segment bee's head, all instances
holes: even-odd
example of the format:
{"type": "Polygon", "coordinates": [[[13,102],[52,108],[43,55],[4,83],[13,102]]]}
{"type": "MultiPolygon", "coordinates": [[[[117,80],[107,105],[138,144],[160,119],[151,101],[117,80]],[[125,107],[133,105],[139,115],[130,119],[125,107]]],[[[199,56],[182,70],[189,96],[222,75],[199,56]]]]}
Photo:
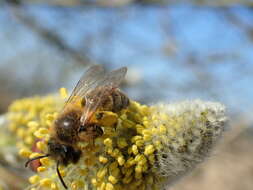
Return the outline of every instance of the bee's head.
{"type": "Polygon", "coordinates": [[[63,186],[67,189],[67,187],[59,171],[59,164],[67,166],[70,163],[77,163],[79,160],[81,156],[81,151],[76,149],[73,147],[72,146],[59,143],[56,139],[52,138],[51,138],[48,143],[48,154],[36,157],[28,160],[25,165],[27,167],[29,163],[35,160],[40,159],[46,157],[50,157],[54,159],[57,163],[56,169],[60,180],[63,186]]]}
{"type": "Polygon", "coordinates": [[[78,162],[81,156],[81,151],[76,149],[69,145],[59,143],[58,141],[53,138],[49,140],[48,145],[48,154],[55,160],[61,164],[66,166],[67,165],[70,163],[74,163],[74,164],[78,162]]]}

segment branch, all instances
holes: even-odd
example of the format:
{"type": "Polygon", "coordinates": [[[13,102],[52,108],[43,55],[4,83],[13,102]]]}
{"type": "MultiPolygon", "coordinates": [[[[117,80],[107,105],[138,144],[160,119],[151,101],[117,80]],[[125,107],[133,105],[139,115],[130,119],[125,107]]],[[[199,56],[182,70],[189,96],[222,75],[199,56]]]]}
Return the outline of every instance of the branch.
{"type": "Polygon", "coordinates": [[[68,44],[58,36],[55,32],[45,28],[37,22],[31,16],[26,14],[21,1],[15,0],[8,0],[9,7],[12,13],[16,19],[30,29],[35,33],[42,39],[48,43],[52,45],[59,50],[67,54],[71,57],[78,63],[84,65],[92,64],[92,62],[87,55],[84,55],[72,48],[68,46],[68,44]]]}

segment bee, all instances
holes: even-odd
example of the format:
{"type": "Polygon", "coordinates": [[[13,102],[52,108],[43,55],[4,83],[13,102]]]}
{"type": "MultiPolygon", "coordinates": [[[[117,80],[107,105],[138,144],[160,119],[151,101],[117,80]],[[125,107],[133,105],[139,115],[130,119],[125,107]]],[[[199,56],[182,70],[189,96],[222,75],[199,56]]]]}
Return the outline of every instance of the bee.
{"type": "Polygon", "coordinates": [[[125,67],[106,73],[105,72],[102,66],[94,65],[89,68],[82,76],[78,82],[59,115],[54,122],[51,128],[52,130],[50,138],[47,144],[48,150],[47,154],[28,160],[25,164],[26,168],[31,161],[46,157],[50,157],[56,161],[56,168],[58,176],[63,186],[67,189],[67,187],[59,171],[59,165],[67,166],[69,163],[76,164],[79,160],[83,152],[77,146],[77,142],[90,142],[103,134],[102,128],[96,123],[91,120],[96,111],[107,111],[118,112],[126,108],[129,104],[129,100],[127,96],[118,89],[127,72],[127,68],[125,67]]]}

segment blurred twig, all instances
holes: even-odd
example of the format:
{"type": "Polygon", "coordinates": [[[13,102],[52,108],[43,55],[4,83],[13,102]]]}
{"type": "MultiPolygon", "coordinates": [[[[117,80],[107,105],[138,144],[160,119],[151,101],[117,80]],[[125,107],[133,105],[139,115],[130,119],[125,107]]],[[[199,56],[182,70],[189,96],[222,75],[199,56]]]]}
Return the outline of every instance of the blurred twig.
{"type": "Polygon", "coordinates": [[[11,11],[17,20],[33,31],[35,33],[39,35],[43,40],[57,48],[59,50],[67,54],[72,58],[78,63],[84,65],[91,64],[92,62],[88,56],[81,53],[71,47],[54,32],[44,27],[40,24],[31,16],[26,12],[25,13],[25,8],[21,2],[21,1],[14,0],[16,1],[10,0],[12,1],[8,0],[7,2],[11,11]]]}

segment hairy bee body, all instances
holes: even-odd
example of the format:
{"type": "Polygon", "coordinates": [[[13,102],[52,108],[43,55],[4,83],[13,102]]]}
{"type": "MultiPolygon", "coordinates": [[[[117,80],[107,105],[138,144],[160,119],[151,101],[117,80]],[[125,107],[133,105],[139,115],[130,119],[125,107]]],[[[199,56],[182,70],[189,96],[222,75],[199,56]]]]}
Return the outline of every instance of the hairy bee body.
{"type": "Polygon", "coordinates": [[[26,166],[32,161],[38,159],[49,156],[57,162],[57,172],[63,186],[67,189],[67,187],[63,180],[58,167],[60,165],[67,165],[71,163],[75,164],[80,160],[82,153],[81,149],[77,146],[78,142],[94,142],[94,139],[102,135],[103,135],[103,130],[93,119],[94,113],[98,111],[107,111],[118,112],[125,108],[129,105],[129,100],[126,95],[121,92],[118,87],[126,75],[127,68],[125,67],[106,73],[102,67],[98,65],[94,65],[86,71],[78,82],[72,93],[65,104],[62,111],[57,118],[51,128],[51,136],[48,142],[48,153],[44,155],[28,160],[26,166]]]}

